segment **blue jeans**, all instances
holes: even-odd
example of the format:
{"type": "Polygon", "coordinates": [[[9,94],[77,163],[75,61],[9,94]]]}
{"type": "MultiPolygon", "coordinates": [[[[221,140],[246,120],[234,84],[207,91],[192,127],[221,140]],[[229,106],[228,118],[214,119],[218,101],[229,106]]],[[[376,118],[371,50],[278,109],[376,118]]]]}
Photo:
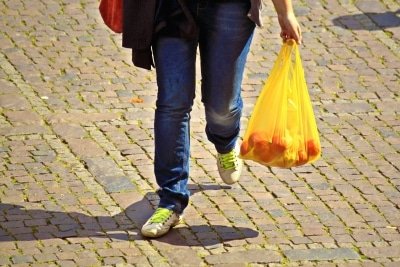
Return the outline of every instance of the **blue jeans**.
{"type": "Polygon", "coordinates": [[[188,204],[190,194],[187,188],[189,173],[190,145],[190,115],[195,95],[195,67],[197,45],[200,51],[202,80],[201,91],[206,117],[206,132],[208,139],[212,142],[219,153],[227,153],[233,149],[239,134],[241,113],[242,109],[241,86],[246,59],[248,54],[255,26],[247,16],[250,5],[249,0],[237,1],[200,0],[194,13],[199,29],[198,39],[194,40],[161,36],[156,39],[153,45],[154,58],[156,68],[158,91],[154,124],[155,138],[155,160],[154,165],[156,180],[160,188],[158,192],[160,197],[159,207],[171,209],[181,214],[188,204]]]}

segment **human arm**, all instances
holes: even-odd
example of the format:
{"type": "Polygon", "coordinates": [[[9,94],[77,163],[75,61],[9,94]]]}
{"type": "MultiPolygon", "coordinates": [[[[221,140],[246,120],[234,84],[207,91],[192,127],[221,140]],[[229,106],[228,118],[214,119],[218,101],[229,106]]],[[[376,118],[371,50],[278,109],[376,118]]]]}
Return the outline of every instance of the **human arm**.
{"type": "Polygon", "coordinates": [[[293,39],[299,44],[301,44],[302,40],[301,28],[294,14],[293,8],[291,0],[272,0],[273,3],[278,16],[278,20],[281,28],[281,32],[280,35],[284,41],[289,39],[293,39]]]}

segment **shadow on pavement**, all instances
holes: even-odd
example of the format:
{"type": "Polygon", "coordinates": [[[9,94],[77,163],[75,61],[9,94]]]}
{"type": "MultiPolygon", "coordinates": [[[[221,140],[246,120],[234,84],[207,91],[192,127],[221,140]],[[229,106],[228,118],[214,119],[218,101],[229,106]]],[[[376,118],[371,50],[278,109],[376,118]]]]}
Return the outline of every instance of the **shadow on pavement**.
{"type": "Polygon", "coordinates": [[[334,19],[333,20],[334,25],[347,29],[354,30],[371,30],[369,31],[398,27],[400,26],[400,9],[394,12],[388,11],[383,13],[379,13],[369,12],[361,14],[340,16],[334,19]],[[362,23],[363,19],[365,21],[366,16],[373,21],[376,25],[364,24],[362,23]]]}
{"type": "MultiPolygon", "coordinates": [[[[28,241],[61,238],[61,239],[90,237],[114,239],[115,240],[139,240],[144,239],[140,233],[140,228],[152,213],[154,209],[152,202],[156,201],[157,197],[156,193],[147,193],[141,200],[129,206],[122,212],[113,216],[92,216],[77,212],[50,211],[41,209],[27,209],[22,206],[4,203],[0,203],[0,243],[6,241],[28,241]]],[[[228,241],[258,237],[258,232],[248,228],[233,227],[220,225],[195,225],[192,226],[182,225],[174,229],[167,235],[156,241],[181,246],[195,246],[214,245],[228,241]]],[[[192,194],[205,190],[218,190],[231,188],[227,186],[211,185],[189,185],[192,194]]]]}

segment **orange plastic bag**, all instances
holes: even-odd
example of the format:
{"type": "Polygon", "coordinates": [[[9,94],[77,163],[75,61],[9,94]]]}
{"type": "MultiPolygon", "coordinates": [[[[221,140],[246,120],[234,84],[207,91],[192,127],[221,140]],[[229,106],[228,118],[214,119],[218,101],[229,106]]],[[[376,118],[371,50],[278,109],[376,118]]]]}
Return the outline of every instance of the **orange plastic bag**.
{"type": "Polygon", "coordinates": [[[241,145],[240,157],[244,159],[256,161],[266,166],[270,166],[286,168],[303,165],[317,160],[321,154],[321,148],[319,135],[306,83],[298,45],[292,40],[283,44],[277,59],[256,103],[248,124],[243,141],[241,145]]]}

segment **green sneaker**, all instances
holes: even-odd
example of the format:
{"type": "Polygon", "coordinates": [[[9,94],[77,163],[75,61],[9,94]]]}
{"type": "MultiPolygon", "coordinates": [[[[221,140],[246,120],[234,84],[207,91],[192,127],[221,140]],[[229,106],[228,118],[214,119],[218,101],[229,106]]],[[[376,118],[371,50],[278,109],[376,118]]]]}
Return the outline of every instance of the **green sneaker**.
{"type": "Polygon", "coordinates": [[[239,146],[236,146],[233,150],[225,154],[219,154],[218,152],[218,157],[217,161],[218,169],[220,176],[225,183],[228,184],[232,184],[236,183],[239,179],[242,171],[243,165],[243,160],[239,158],[239,146]]]}
{"type": "Polygon", "coordinates": [[[141,232],[143,236],[148,237],[159,237],[167,233],[172,227],[180,223],[181,218],[178,214],[171,210],[164,208],[157,208],[153,214],[142,227],[141,232]]]}

